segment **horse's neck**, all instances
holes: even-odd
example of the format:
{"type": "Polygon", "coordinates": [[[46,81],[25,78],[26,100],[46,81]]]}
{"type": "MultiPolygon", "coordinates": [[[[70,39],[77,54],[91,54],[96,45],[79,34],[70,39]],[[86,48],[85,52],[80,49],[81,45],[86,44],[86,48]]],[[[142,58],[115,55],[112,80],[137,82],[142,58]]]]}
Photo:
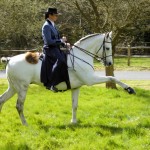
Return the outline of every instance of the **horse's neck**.
{"type": "Polygon", "coordinates": [[[100,45],[102,45],[103,37],[103,35],[99,35],[94,37],[93,37],[83,40],[79,41],[74,44],[77,46],[74,46],[71,52],[75,57],[73,57],[77,60],[75,62],[77,61],[78,62],[82,60],[85,62],[89,62],[87,63],[90,64],[92,67],[94,63],[93,64],[94,60],[94,57],[99,49],[100,49],[100,45]]]}
{"type": "Polygon", "coordinates": [[[75,56],[76,55],[83,58],[87,59],[91,59],[89,60],[93,61],[93,59],[90,55],[90,54],[94,54],[92,55],[94,56],[98,50],[100,43],[101,42],[97,40],[100,38],[96,37],[92,38],[94,39],[90,38],[84,41],[79,42],[81,41],[79,41],[76,43],[75,44],[77,47],[72,48],[74,49],[75,56]],[[89,56],[86,52],[83,52],[84,50],[88,52],[89,54],[90,52],[89,56]],[[83,50],[83,51],[81,50],[82,48],[83,50]],[[80,48],[77,48],[78,47],[80,48]]]}
{"type": "Polygon", "coordinates": [[[92,52],[93,49],[92,46],[87,44],[88,45],[84,44],[80,45],[82,44],[78,44],[76,48],[75,46],[73,49],[73,55],[74,55],[80,59],[82,59],[87,62],[91,64],[93,67],[93,62],[94,58],[92,57],[91,56],[91,55],[86,52],[88,52],[92,54],[93,54],[93,50],[92,52]]]}

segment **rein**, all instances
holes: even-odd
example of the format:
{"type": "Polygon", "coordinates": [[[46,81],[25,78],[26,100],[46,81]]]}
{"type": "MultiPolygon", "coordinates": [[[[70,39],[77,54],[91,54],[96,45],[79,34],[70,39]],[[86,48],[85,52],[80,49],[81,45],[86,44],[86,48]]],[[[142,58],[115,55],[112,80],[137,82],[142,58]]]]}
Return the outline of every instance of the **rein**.
{"type": "MultiPolygon", "coordinates": [[[[103,42],[98,50],[97,50],[96,54],[94,54],[88,51],[87,50],[75,45],[72,45],[75,47],[85,53],[93,58],[97,59],[98,61],[101,60],[102,61],[103,60],[104,65],[106,62],[106,58],[111,56],[113,55],[110,55],[106,56],[106,50],[105,43],[112,43],[110,42],[105,41],[105,36],[103,42]],[[103,55],[104,56],[100,57],[97,55],[99,51],[100,51],[103,46],[103,55]]],[[[71,60],[71,61],[73,65],[73,69],[74,67],[74,57],[86,63],[92,67],[94,71],[94,69],[93,66],[91,64],[84,60],[78,57],[73,54],[69,53],[69,54],[73,56],[73,60],[71,60]]],[[[73,53],[73,48],[71,48],[71,49],[73,53]]]]}

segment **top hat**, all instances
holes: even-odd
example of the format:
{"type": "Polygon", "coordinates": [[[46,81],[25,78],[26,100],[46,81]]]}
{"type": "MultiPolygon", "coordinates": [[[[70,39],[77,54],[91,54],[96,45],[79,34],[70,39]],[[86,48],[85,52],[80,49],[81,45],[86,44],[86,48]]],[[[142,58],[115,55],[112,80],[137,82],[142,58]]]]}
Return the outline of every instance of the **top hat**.
{"type": "Polygon", "coordinates": [[[61,15],[61,13],[58,13],[56,8],[48,8],[46,12],[45,13],[45,19],[47,19],[49,15],[49,14],[54,15],[61,15]]]}
{"type": "Polygon", "coordinates": [[[48,8],[46,12],[44,13],[47,14],[51,14],[54,15],[52,14],[61,15],[61,13],[58,13],[56,8],[48,8]]]}

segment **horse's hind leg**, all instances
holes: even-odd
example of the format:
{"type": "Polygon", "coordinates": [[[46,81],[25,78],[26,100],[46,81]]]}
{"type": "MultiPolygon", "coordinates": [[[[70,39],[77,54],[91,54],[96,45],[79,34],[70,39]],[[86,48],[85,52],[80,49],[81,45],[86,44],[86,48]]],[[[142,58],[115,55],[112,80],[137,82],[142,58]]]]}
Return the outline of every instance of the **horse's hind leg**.
{"type": "Polygon", "coordinates": [[[23,91],[20,90],[19,94],[18,92],[18,97],[17,101],[16,108],[20,117],[21,121],[23,125],[27,125],[26,119],[25,119],[23,111],[24,107],[24,103],[26,96],[27,90],[21,90],[23,91]]]}
{"type": "Polygon", "coordinates": [[[14,89],[15,88],[13,88],[9,86],[9,87],[0,97],[0,112],[1,112],[3,104],[9,99],[16,93],[14,89]]]}

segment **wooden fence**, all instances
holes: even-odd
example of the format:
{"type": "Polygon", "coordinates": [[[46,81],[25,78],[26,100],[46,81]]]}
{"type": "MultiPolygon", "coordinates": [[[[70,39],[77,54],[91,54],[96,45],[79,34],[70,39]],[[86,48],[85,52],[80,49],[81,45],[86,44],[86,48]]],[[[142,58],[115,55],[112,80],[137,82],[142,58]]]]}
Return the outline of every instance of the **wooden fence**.
{"type": "MultiPolygon", "coordinates": [[[[115,49],[116,49],[116,53],[115,57],[119,56],[126,57],[127,57],[128,61],[127,59],[127,65],[130,66],[130,60],[132,56],[133,58],[133,50],[141,50],[139,51],[147,50],[148,52],[149,53],[145,55],[148,57],[150,57],[150,47],[146,46],[138,46],[132,47],[129,45],[126,47],[120,47],[116,46],[115,49]],[[124,49],[124,54],[122,54],[123,52],[124,49]],[[121,51],[121,55],[120,53],[121,51]]],[[[10,56],[10,57],[15,55],[31,51],[32,52],[37,52],[35,51],[41,52],[42,50],[42,48],[37,48],[39,49],[24,50],[1,50],[0,53],[0,57],[6,56],[10,56]]],[[[142,52],[139,52],[142,54],[138,55],[139,56],[143,56],[142,52]]]]}
{"type": "Polygon", "coordinates": [[[19,54],[25,53],[28,52],[40,52],[43,50],[41,49],[33,49],[29,50],[25,49],[26,50],[0,50],[0,57],[7,56],[11,57],[12,56],[19,54]]]}
{"type": "Polygon", "coordinates": [[[133,58],[133,50],[146,50],[149,52],[145,54],[147,55],[143,55],[142,52],[139,56],[138,54],[134,56],[143,57],[143,56],[146,57],[150,57],[150,47],[146,46],[141,46],[131,47],[129,44],[128,47],[115,47],[116,51],[122,51],[124,49],[126,51],[126,55],[119,55],[119,54],[115,56],[126,56],[128,60],[127,61],[127,65],[130,66],[130,60],[132,56],[133,58]]]}

